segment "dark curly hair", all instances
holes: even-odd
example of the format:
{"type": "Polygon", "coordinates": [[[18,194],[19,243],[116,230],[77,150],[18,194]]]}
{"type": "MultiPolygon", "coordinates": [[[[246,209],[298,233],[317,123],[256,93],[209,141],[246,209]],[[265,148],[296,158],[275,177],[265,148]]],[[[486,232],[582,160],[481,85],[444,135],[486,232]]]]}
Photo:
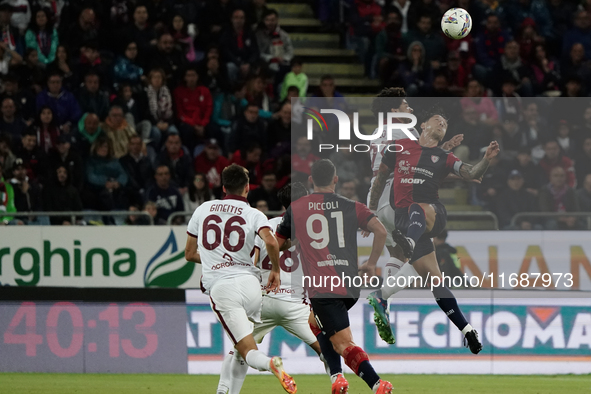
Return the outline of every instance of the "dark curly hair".
{"type": "Polygon", "coordinates": [[[403,87],[393,87],[389,88],[385,88],[377,95],[372,104],[371,110],[377,118],[379,113],[385,113],[389,112],[394,108],[398,108],[406,97],[406,93],[403,87]]]}

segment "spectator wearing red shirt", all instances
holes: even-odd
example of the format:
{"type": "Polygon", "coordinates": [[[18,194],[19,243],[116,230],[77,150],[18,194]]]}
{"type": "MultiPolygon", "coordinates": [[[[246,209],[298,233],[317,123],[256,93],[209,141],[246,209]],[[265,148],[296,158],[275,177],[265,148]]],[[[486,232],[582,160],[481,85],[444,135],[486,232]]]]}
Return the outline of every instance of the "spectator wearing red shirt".
{"type": "Polygon", "coordinates": [[[486,28],[475,38],[476,50],[476,56],[478,64],[475,68],[475,76],[479,81],[484,82],[495,64],[499,61],[504,52],[505,45],[510,39],[509,35],[501,29],[500,21],[497,15],[491,14],[486,18],[486,28]]]}
{"type": "Polygon", "coordinates": [[[296,153],[292,154],[291,159],[292,169],[293,173],[298,172],[311,176],[311,167],[315,161],[319,160],[318,157],[311,153],[311,144],[307,137],[303,136],[297,139],[296,146],[296,153]]]}
{"type": "Polygon", "coordinates": [[[211,139],[206,142],[205,149],[194,159],[194,168],[196,173],[201,173],[205,174],[211,188],[217,197],[221,197],[221,176],[223,169],[231,163],[223,156],[221,155],[221,151],[216,139],[211,139]]]}
{"type": "Polygon", "coordinates": [[[367,74],[371,73],[371,55],[369,51],[371,44],[377,35],[385,26],[384,20],[382,16],[382,8],[373,0],[355,0],[355,5],[350,16],[350,29],[349,44],[350,48],[355,50],[360,59],[363,63],[367,74]]]}
{"type": "Polygon", "coordinates": [[[554,167],[560,167],[565,170],[567,177],[567,183],[569,187],[574,188],[576,181],[574,165],[573,161],[569,158],[563,155],[562,155],[559,144],[556,140],[549,140],[544,145],[545,156],[539,163],[548,181],[550,180],[550,173],[554,167]]]}
{"type": "Polygon", "coordinates": [[[185,84],[177,87],[174,91],[174,101],[176,108],[176,114],[179,121],[179,127],[180,135],[184,145],[192,152],[196,146],[204,140],[205,132],[205,128],[209,123],[213,107],[213,101],[209,90],[206,86],[198,85],[199,79],[199,75],[195,69],[190,68],[185,71],[184,78],[185,84]]]}

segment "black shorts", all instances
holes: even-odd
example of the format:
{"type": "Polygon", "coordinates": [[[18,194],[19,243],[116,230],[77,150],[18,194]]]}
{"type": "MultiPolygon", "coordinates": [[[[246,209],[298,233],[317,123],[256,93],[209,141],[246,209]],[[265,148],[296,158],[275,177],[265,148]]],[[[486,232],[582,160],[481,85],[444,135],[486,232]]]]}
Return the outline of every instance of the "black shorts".
{"type": "Polygon", "coordinates": [[[329,337],[340,331],[349,327],[350,326],[348,314],[348,310],[354,306],[358,299],[356,298],[325,298],[315,297],[310,299],[310,300],[315,318],[320,330],[329,337]]]}
{"type": "MultiPolygon", "coordinates": [[[[431,253],[435,250],[431,238],[432,238],[438,235],[445,229],[447,222],[447,212],[443,204],[439,203],[432,204],[436,214],[434,226],[430,231],[423,234],[415,246],[413,255],[409,262],[412,263],[422,257],[431,253]]],[[[408,208],[397,208],[395,211],[395,228],[405,234],[408,229],[409,223],[409,217],[408,208]]]]}

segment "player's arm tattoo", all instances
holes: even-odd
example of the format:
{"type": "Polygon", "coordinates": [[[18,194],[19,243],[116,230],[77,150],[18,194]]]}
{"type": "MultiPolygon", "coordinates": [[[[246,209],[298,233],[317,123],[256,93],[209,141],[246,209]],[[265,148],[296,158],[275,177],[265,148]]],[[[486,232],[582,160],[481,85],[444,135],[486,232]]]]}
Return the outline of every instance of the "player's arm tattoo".
{"type": "Polygon", "coordinates": [[[481,161],[474,165],[463,163],[460,168],[459,172],[461,177],[468,180],[474,179],[478,179],[482,177],[488,168],[489,162],[485,157],[481,161]]]}
{"type": "Polygon", "coordinates": [[[387,180],[391,171],[385,164],[381,163],[375,180],[372,186],[371,191],[369,205],[370,210],[376,210],[380,198],[382,194],[387,180]]]}

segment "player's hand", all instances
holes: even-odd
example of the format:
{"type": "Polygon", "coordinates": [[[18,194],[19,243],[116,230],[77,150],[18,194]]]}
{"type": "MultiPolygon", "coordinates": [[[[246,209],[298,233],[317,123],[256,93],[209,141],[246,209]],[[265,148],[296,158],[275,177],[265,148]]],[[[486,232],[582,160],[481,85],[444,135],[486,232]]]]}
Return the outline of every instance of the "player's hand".
{"type": "Polygon", "coordinates": [[[280,283],[280,275],[279,271],[275,271],[271,270],[269,277],[268,282],[265,288],[268,294],[272,291],[276,291],[275,292],[279,289],[280,283]]]}
{"type": "Polygon", "coordinates": [[[359,265],[358,272],[360,276],[366,275],[370,278],[376,276],[376,266],[374,265],[369,266],[368,261],[367,261],[360,266],[359,265]]]}
{"type": "Polygon", "coordinates": [[[367,230],[363,230],[362,229],[361,234],[363,238],[367,238],[371,233],[371,232],[367,230]]]}
{"type": "Polygon", "coordinates": [[[441,148],[445,150],[451,151],[451,150],[460,145],[463,140],[464,136],[463,134],[458,134],[453,137],[448,141],[443,144],[442,144],[441,148]]]}
{"type": "Polygon", "coordinates": [[[497,141],[492,141],[489,145],[486,151],[485,155],[485,159],[489,161],[493,158],[497,156],[500,150],[499,145],[497,141]]]}

